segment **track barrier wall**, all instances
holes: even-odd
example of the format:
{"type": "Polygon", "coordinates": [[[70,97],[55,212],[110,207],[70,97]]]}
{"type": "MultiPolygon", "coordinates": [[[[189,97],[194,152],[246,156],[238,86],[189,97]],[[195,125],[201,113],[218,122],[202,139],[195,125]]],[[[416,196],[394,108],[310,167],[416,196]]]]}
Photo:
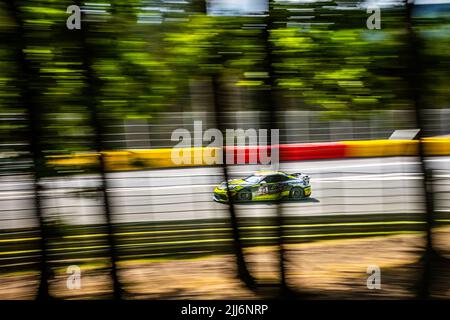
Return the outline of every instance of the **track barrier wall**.
{"type": "MultiPolygon", "coordinates": [[[[323,143],[310,143],[284,144],[279,146],[279,161],[295,161],[327,159],[370,157],[413,156],[418,154],[418,140],[367,140],[365,141],[346,141],[323,143]]],[[[206,160],[217,155],[220,149],[213,147],[199,147],[195,148],[178,148],[123,150],[102,152],[107,171],[126,171],[153,168],[171,168],[191,166],[206,166],[212,164],[206,160]],[[182,163],[173,162],[172,157],[174,153],[185,157],[186,161],[182,163]]],[[[49,156],[46,163],[51,167],[81,167],[98,166],[100,153],[79,153],[66,155],[49,156]]],[[[247,146],[243,147],[224,147],[226,154],[233,153],[234,163],[254,163],[255,159],[260,162],[258,155],[262,152],[270,157],[270,147],[247,146]]],[[[450,138],[423,138],[425,152],[427,156],[441,156],[450,155],[450,138]]]]}

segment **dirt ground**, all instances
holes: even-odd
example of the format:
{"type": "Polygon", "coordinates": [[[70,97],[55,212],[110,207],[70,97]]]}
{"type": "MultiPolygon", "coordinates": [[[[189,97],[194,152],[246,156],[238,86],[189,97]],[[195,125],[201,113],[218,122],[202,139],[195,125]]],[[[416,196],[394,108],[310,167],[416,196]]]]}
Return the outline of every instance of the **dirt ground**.
{"type": "MultiPolygon", "coordinates": [[[[419,260],[422,252],[423,236],[418,234],[399,235],[346,240],[333,240],[291,245],[286,245],[286,266],[287,282],[292,288],[299,289],[313,299],[372,299],[376,298],[389,299],[414,298],[418,278],[421,272],[419,260]],[[381,289],[367,289],[367,269],[369,265],[379,266],[381,273],[381,289]]],[[[120,264],[119,276],[126,292],[126,298],[135,299],[260,299],[268,296],[264,293],[255,293],[245,287],[236,277],[235,259],[233,255],[222,255],[188,260],[152,261],[153,262],[125,261],[120,264]]],[[[51,282],[51,293],[54,297],[66,299],[85,299],[108,298],[111,288],[108,270],[92,267],[84,267],[82,271],[81,288],[69,290],[66,285],[67,277],[66,273],[58,273],[51,282]]],[[[278,282],[278,257],[274,247],[257,247],[246,249],[245,253],[251,273],[262,283],[278,282]]],[[[37,274],[26,274],[4,275],[0,277],[0,299],[33,299],[38,281],[37,274]]],[[[437,298],[450,298],[450,269],[448,263],[439,261],[434,264],[432,295],[437,298]]],[[[450,240],[450,227],[438,229],[434,232],[435,247],[448,257],[450,240]]]]}

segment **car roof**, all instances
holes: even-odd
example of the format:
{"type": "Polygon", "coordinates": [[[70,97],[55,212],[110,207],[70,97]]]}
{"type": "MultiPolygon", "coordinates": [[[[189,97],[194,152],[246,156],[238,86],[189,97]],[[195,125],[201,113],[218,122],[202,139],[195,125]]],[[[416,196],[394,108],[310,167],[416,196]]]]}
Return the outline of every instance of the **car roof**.
{"type": "Polygon", "coordinates": [[[285,173],[280,171],[264,170],[259,170],[261,171],[257,171],[253,174],[256,176],[262,176],[273,175],[277,174],[286,175],[285,173]]]}

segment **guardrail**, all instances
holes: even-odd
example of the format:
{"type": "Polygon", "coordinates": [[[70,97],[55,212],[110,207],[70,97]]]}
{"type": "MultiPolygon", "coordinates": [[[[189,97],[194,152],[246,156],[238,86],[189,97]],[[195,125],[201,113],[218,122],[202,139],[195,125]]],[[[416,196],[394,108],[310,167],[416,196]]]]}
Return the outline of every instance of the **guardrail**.
{"type": "MultiPolygon", "coordinates": [[[[293,161],[366,157],[413,156],[418,154],[418,140],[367,140],[365,141],[346,141],[322,143],[288,144],[279,145],[279,161],[293,161]]],[[[106,171],[127,171],[154,168],[170,168],[192,166],[203,166],[210,165],[204,160],[206,155],[213,155],[220,149],[211,147],[201,147],[199,148],[178,148],[179,152],[188,152],[192,160],[188,163],[178,164],[173,162],[171,157],[173,148],[141,150],[128,150],[108,151],[104,152],[106,171]],[[201,163],[194,161],[194,155],[200,148],[202,156],[201,163]]],[[[46,161],[50,167],[84,167],[97,166],[100,153],[80,153],[76,154],[49,156],[46,161]]],[[[424,148],[427,156],[435,156],[450,155],[450,138],[423,138],[424,148]]],[[[246,147],[225,147],[225,152],[232,152],[234,156],[234,163],[237,163],[238,150],[242,151],[245,163],[249,163],[253,156],[265,148],[269,148],[266,152],[270,154],[270,147],[244,146],[246,147]]]]}

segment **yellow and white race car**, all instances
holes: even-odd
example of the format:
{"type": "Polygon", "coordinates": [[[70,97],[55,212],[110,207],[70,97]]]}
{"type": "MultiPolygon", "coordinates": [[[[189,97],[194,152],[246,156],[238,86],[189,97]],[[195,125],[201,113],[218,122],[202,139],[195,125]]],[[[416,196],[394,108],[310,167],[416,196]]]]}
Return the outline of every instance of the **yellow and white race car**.
{"type": "Polygon", "coordinates": [[[243,179],[236,179],[223,182],[214,189],[214,193],[213,200],[225,203],[229,201],[229,195],[233,202],[268,201],[284,199],[299,200],[310,196],[311,192],[310,177],[301,173],[294,173],[290,174],[279,171],[259,171],[243,179]]]}

